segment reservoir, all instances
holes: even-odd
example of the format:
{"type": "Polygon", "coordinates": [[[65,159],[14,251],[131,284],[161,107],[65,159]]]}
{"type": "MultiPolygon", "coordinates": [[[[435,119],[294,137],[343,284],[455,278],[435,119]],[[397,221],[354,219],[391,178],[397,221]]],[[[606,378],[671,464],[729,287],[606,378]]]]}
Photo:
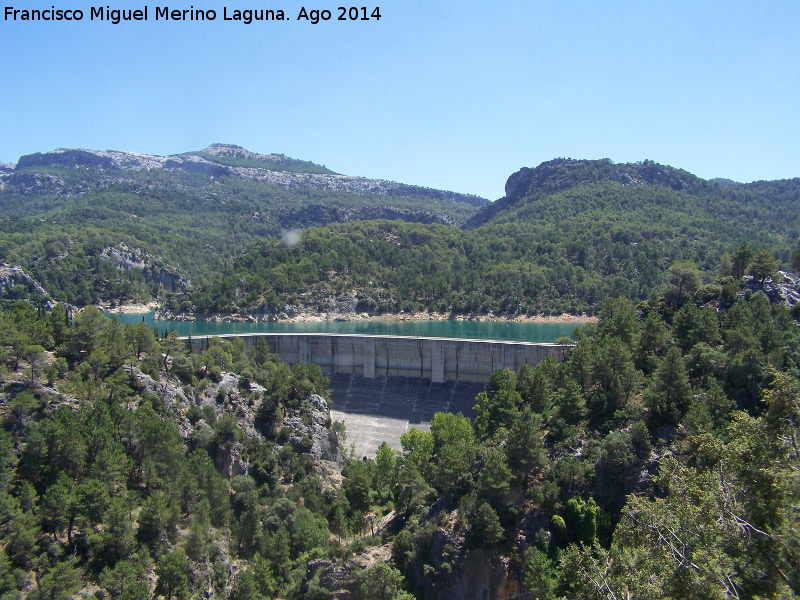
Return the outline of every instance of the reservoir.
{"type": "Polygon", "coordinates": [[[264,322],[260,323],[188,321],[153,320],[153,312],[142,314],[104,314],[110,318],[116,316],[123,323],[136,323],[144,320],[150,326],[157,325],[160,333],[175,331],[181,336],[202,337],[227,334],[282,333],[325,333],[450,338],[551,343],[562,337],[570,337],[577,323],[526,323],[489,321],[433,320],[421,321],[375,320],[302,322],[264,322]]]}

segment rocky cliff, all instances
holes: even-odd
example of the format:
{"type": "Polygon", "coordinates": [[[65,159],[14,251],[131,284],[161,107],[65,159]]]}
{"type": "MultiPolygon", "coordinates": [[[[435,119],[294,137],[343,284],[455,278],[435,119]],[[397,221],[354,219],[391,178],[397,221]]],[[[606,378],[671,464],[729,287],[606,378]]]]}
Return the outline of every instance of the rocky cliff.
{"type": "Polygon", "coordinates": [[[0,263],[0,294],[4,293],[8,293],[16,286],[21,286],[25,288],[28,294],[41,297],[48,308],[52,308],[56,303],[47,292],[35,279],[30,276],[20,267],[0,263]]]}

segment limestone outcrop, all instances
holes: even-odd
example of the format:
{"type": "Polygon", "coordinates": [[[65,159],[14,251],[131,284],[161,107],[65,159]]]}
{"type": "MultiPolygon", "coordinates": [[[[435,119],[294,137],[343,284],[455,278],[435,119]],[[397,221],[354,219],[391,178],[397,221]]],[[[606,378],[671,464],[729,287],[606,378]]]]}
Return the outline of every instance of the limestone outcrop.
{"type": "MultiPolygon", "coordinates": [[[[111,150],[66,149],[61,148],[48,152],[21,156],[14,170],[16,176],[25,169],[50,166],[87,167],[111,171],[127,170],[176,169],[216,178],[223,177],[235,177],[290,188],[303,188],[354,193],[426,198],[434,202],[438,200],[450,200],[476,206],[485,206],[489,201],[478,196],[403,184],[386,180],[350,176],[331,173],[299,172],[290,170],[280,170],[282,165],[293,160],[281,154],[260,155],[233,145],[215,144],[198,153],[210,157],[199,156],[194,153],[166,156],[111,150]],[[264,167],[242,166],[231,166],[214,162],[213,157],[240,158],[264,163],[264,167]]],[[[431,211],[430,215],[415,215],[423,217],[423,222],[448,222],[446,217],[431,211]]],[[[415,211],[399,210],[398,215],[411,216],[415,211]]],[[[384,218],[375,216],[358,218],[384,218]]],[[[403,220],[419,220],[407,218],[403,220]]]]}

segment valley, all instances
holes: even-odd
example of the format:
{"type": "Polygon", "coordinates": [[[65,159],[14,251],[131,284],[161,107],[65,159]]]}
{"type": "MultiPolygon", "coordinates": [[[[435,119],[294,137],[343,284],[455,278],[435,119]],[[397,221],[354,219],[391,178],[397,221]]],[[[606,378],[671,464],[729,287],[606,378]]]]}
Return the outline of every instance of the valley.
{"type": "Polygon", "coordinates": [[[800,179],[742,184],[704,179],[659,163],[556,159],[511,174],[504,197],[492,203],[474,196],[340,174],[312,162],[216,143],[201,151],[165,156],[116,151],[62,150],[32,154],[0,169],[0,524],[0,594],[3,598],[222,599],[432,599],[791,598],[800,594],[798,573],[800,437],[800,179]]]}

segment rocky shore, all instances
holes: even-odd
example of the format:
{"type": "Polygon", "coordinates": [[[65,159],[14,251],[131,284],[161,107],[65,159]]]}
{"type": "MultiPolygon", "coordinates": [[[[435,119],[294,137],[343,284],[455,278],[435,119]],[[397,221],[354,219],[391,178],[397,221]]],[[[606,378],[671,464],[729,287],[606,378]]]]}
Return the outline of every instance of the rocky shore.
{"type": "Polygon", "coordinates": [[[96,307],[103,312],[115,314],[143,314],[155,311],[158,309],[158,303],[154,301],[146,303],[134,303],[111,306],[107,304],[100,304],[96,307]]]}
{"type": "MultiPolygon", "coordinates": [[[[409,312],[370,314],[365,312],[359,313],[327,313],[301,311],[289,309],[279,313],[259,314],[225,314],[221,313],[207,314],[188,313],[165,310],[155,310],[154,319],[159,320],[225,322],[287,322],[362,321],[443,321],[448,320],[482,322],[554,323],[576,323],[597,322],[597,317],[584,314],[580,315],[563,314],[559,315],[531,315],[489,312],[463,314],[428,312],[409,312]]],[[[126,311],[124,307],[119,307],[118,312],[148,312],[137,310],[142,305],[136,305],[134,310],[126,311]]]]}

